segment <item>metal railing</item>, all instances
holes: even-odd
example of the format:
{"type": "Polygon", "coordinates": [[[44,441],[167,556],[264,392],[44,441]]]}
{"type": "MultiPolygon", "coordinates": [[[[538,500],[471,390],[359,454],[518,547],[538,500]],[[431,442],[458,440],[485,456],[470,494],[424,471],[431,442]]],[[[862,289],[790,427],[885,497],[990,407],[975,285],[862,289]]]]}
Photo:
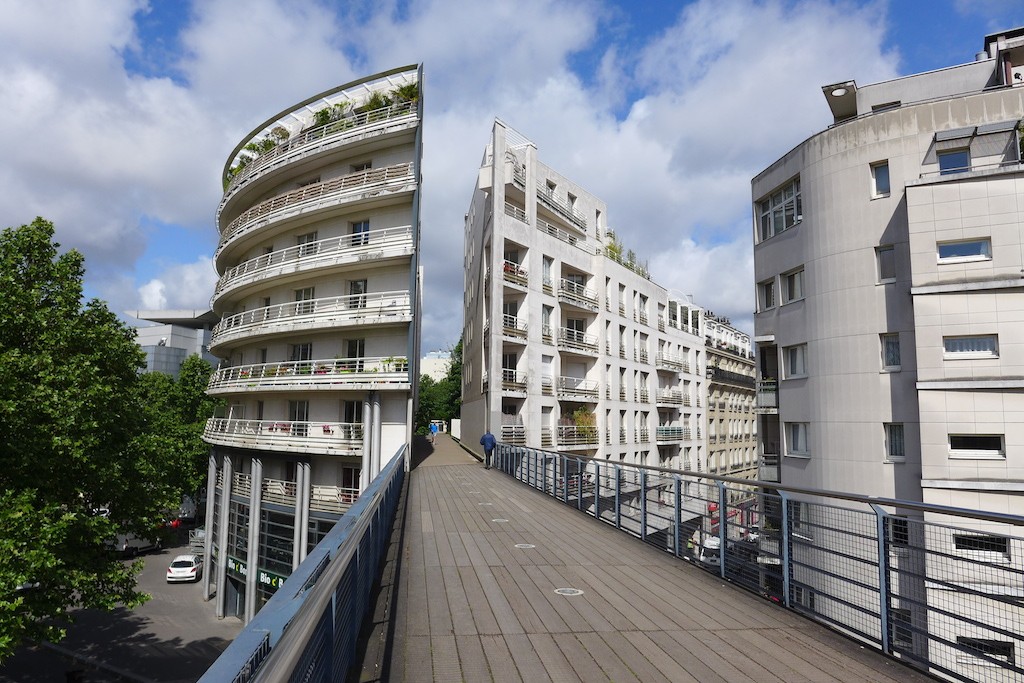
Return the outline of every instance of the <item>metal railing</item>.
{"type": "Polygon", "coordinates": [[[587,222],[585,216],[567,202],[555,197],[553,191],[545,187],[537,187],[537,194],[538,198],[558,215],[585,232],[587,228],[587,222]]]}
{"type": "Polygon", "coordinates": [[[596,291],[581,284],[562,278],[558,284],[558,296],[561,301],[596,312],[599,308],[598,295],[596,291]]]}
{"type": "Polygon", "coordinates": [[[389,542],[391,528],[405,475],[406,446],[402,446],[381,472],[285,582],[231,643],[200,679],[200,683],[301,680],[345,680],[356,655],[356,645],[365,614],[372,606],[372,587],[389,542]]]}
{"type": "Polygon", "coordinates": [[[1024,615],[1024,516],[1003,514],[780,485],[697,472],[620,464],[502,443],[497,446],[496,467],[510,476],[598,519],[678,557],[932,675],[953,681],[1019,682],[1024,673],[1020,653],[1024,643],[1021,626],[1024,615]]]}
{"type": "Polygon", "coordinates": [[[557,346],[568,350],[583,351],[596,354],[598,350],[598,340],[596,336],[587,334],[575,329],[567,328],[558,328],[557,346]]]}
{"type": "Polygon", "coordinates": [[[209,418],[206,424],[202,438],[210,444],[265,450],[278,450],[292,452],[313,452],[322,454],[357,455],[363,447],[362,423],[315,422],[279,420],[257,420],[218,418],[209,418]]]}
{"type": "Polygon", "coordinates": [[[569,376],[560,376],[556,378],[557,393],[559,397],[572,397],[597,400],[599,387],[599,381],[569,376]]]}
{"type": "Polygon", "coordinates": [[[241,365],[219,368],[209,377],[208,392],[221,393],[248,389],[262,391],[275,388],[286,390],[300,385],[306,388],[333,388],[337,385],[364,384],[384,385],[393,384],[400,388],[407,387],[410,382],[408,375],[409,363],[404,357],[356,357],[241,365]]]}
{"type": "Polygon", "coordinates": [[[536,219],[538,230],[592,255],[596,253],[598,248],[595,245],[585,241],[585,237],[572,234],[540,218],[536,219]]]}

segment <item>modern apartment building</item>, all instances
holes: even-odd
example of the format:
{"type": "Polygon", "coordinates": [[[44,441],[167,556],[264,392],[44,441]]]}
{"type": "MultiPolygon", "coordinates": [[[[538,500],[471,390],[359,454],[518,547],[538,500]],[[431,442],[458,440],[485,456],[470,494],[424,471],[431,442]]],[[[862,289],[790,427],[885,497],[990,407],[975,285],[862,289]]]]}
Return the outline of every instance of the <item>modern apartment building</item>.
{"type": "Polygon", "coordinates": [[[480,434],[489,428],[500,441],[621,462],[693,469],[705,458],[705,351],[702,308],[676,297],[649,279],[647,271],[607,228],[605,203],[537,159],[537,145],[497,120],[485,153],[465,223],[465,272],[462,434],[475,449],[480,434]]]}
{"type": "MultiPolygon", "coordinates": [[[[758,304],[754,330],[759,359],[759,439],[764,456],[779,458],[782,483],[1006,513],[1024,514],[1024,297],[1024,170],[1019,129],[1024,111],[1024,28],[988,35],[974,62],[869,85],[848,81],[823,87],[835,123],[797,146],[753,179],[755,273],[758,304]]],[[[1019,608],[1007,607],[1008,630],[947,631],[941,613],[968,614],[981,609],[982,594],[1024,596],[1024,584],[991,586],[978,576],[970,592],[923,584],[912,602],[893,606],[909,629],[895,628],[907,650],[930,646],[932,658],[969,681],[985,663],[979,653],[1011,662],[1022,646],[1019,608]],[[928,644],[919,636],[923,629],[937,635],[928,644]]],[[[890,537],[910,548],[926,542],[930,552],[1024,566],[1006,525],[984,524],[940,538],[916,539],[913,511],[909,523],[894,524],[890,537]]]]}
{"type": "Polygon", "coordinates": [[[706,312],[704,326],[707,360],[708,397],[707,406],[707,433],[708,443],[706,471],[713,474],[750,479],[758,479],[758,463],[756,436],[755,393],[755,367],[751,336],[733,327],[729,319],[706,312]]]}
{"type": "Polygon", "coordinates": [[[212,445],[208,494],[206,594],[217,593],[218,613],[250,619],[387,463],[411,442],[415,379],[419,355],[419,273],[418,263],[422,102],[420,67],[409,66],[367,77],[318,94],[269,118],[247,135],[229,155],[223,172],[224,194],[216,214],[220,238],[214,259],[220,277],[210,305],[221,319],[214,329],[209,349],[223,361],[210,380],[209,393],[227,401],[226,414],[209,420],[203,439],[212,445]]]}
{"type": "Polygon", "coordinates": [[[130,316],[155,324],[135,327],[138,343],[146,355],[146,372],[162,372],[176,378],[185,359],[192,355],[198,355],[213,366],[217,366],[219,359],[208,351],[213,326],[218,322],[218,318],[211,310],[137,310],[126,312],[130,316]]]}

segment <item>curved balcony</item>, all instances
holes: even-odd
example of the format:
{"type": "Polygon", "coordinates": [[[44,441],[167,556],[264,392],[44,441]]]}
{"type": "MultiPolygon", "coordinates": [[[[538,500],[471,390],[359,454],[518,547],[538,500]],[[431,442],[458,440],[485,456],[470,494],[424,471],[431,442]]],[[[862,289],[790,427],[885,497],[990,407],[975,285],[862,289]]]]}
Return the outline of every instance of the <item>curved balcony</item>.
{"type": "Polygon", "coordinates": [[[285,303],[256,309],[224,317],[214,328],[210,343],[211,349],[231,341],[246,337],[347,326],[406,323],[411,321],[411,302],[408,290],[393,291],[332,297],[285,303]]]}
{"type": "Polygon", "coordinates": [[[402,102],[382,108],[353,115],[344,119],[306,130],[252,159],[228,183],[221,201],[221,208],[246,183],[300,159],[306,158],[334,148],[412,128],[418,123],[416,102],[402,102]]]}
{"type": "Polygon", "coordinates": [[[586,334],[577,330],[568,328],[558,328],[557,347],[570,352],[580,353],[587,355],[598,355],[598,341],[595,336],[586,334]]]}
{"type": "Polygon", "coordinates": [[[219,257],[227,245],[239,237],[266,226],[269,222],[305,212],[327,208],[389,193],[414,190],[416,183],[413,163],[408,162],[375,169],[370,169],[334,178],[320,183],[316,183],[270,198],[248,209],[222,228],[220,241],[215,254],[215,259],[219,257]]]}
{"type": "Polygon", "coordinates": [[[203,436],[204,441],[210,444],[232,447],[283,452],[310,453],[333,455],[361,455],[363,436],[361,423],[332,423],[297,421],[279,421],[212,418],[207,421],[203,436]]]}
{"type": "Polygon", "coordinates": [[[598,402],[598,397],[599,383],[595,380],[590,380],[583,378],[564,376],[560,376],[556,378],[556,390],[558,398],[562,400],[570,400],[588,402],[598,402]]]}
{"type": "Polygon", "coordinates": [[[322,267],[379,261],[410,256],[413,252],[412,226],[403,226],[341,236],[295,246],[265,254],[243,262],[224,271],[217,283],[213,297],[214,303],[228,291],[268,279],[293,273],[300,273],[322,267]]]}
{"type": "Polygon", "coordinates": [[[408,374],[408,362],[405,358],[385,357],[361,357],[255,364],[220,368],[211,375],[208,386],[209,394],[229,394],[250,391],[259,392],[281,390],[293,390],[297,387],[307,390],[360,390],[370,388],[408,390],[412,386],[408,374]]]}

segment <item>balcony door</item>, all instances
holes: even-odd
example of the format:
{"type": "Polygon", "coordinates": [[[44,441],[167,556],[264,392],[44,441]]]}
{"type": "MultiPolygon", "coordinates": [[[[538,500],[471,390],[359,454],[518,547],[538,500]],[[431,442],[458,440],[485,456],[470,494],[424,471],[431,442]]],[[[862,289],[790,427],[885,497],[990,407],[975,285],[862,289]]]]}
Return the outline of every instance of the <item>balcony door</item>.
{"type": "Polygon", "coordinates": [[[315,287],[308,287],[295,290],[295,295],[296,307],[295,311],[297,315],[303,315],[313,313],[315,305],[314,301],[315,295],[315,287]]]}
{"type": "Polygon", "coordinates": [[[353,280],[349,282],[349,308],[366,308],[367,279],[361,280],[353,280]]]}
{"type": "Polygon", "coordinates": [[[309,406],[308,401],[300,400],[302,401],[289,401],[289,421],[292,423],[291,428],[291,432],[294,436],[306,438],[308,432],[309,410],[309,406]]]}

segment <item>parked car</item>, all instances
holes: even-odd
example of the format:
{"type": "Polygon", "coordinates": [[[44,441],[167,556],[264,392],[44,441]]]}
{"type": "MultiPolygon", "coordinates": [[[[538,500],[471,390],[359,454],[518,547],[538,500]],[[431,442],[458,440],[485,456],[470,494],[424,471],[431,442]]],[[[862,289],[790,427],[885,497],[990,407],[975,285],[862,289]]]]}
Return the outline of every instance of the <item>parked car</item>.
{"type": "Polygon", "coordinates": [[[201,580],[203,564],[202,559],[196,555],[178,555],[171,562],[167,571],[166,580],[168,583],[189,581],[197,581],[201,580]]]}
{"type": "Polygon", "coordinates": [[[113,540],[108,542],[108,546],[116,552],[132,557],[141,552],[152,550],[160,550],[163,546],[163,542],[161,537],[158,533],[154,533],[152,539],[148,538],[141,538],[131,533],[119,533],[113,540]]]}

